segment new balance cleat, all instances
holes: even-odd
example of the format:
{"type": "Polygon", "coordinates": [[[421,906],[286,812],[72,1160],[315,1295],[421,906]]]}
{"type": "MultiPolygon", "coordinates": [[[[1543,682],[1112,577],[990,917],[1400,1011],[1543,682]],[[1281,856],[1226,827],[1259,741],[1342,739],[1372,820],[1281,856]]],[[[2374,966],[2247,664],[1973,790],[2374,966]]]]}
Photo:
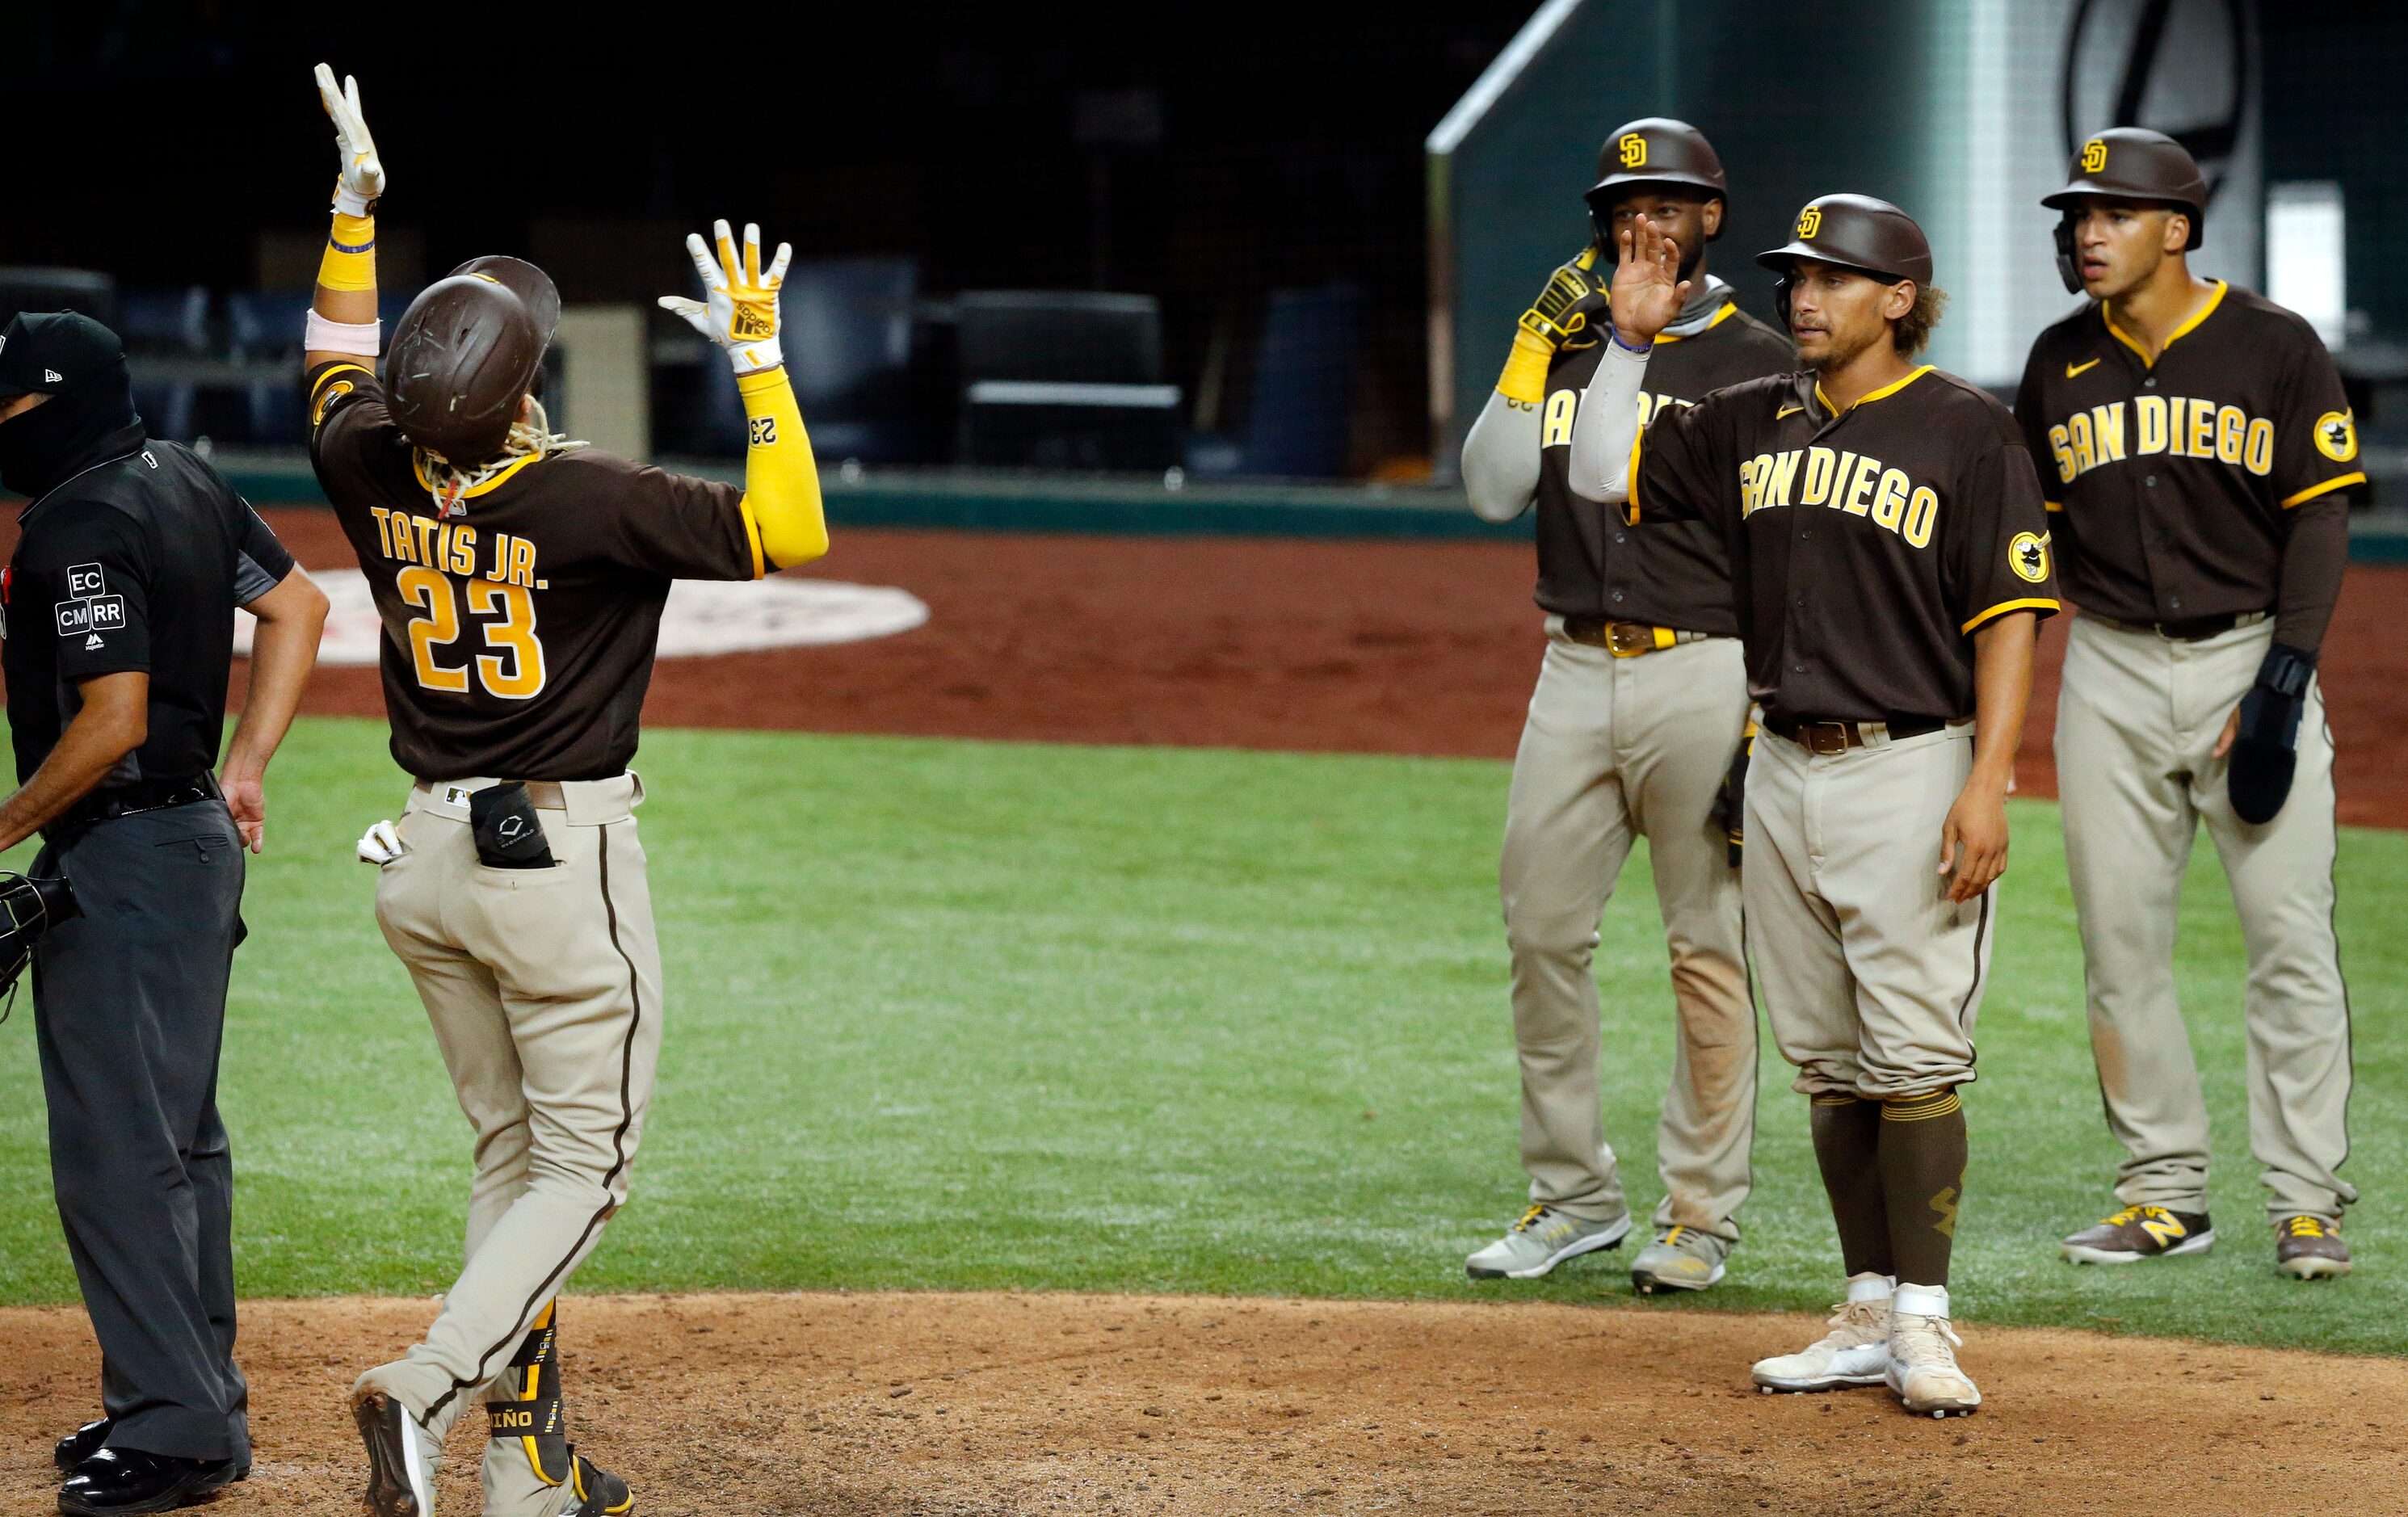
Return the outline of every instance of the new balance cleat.
{"type": "Polygon", "coordinates": [[[2302,1281],[2340,1277],[2350,1273],[2352,1266],[2349,1249],[2340,1235],[2339,1225],[2312,1215],[2303,1214],[2288,1217],[2276,1224],[2276,1271],[2290,1278],[2302,1281]]]}
{"type": "Polygon", "coordinates": [[[1633,1222],[1627,1212],[1612,1221],[1598,1222],[1574,1217],[1545,1205],[1531,1205],[1501,1239],[1468,1256],[1467,1272],[1473,1279],[1532,1279],[1542,1277],[1563,1261],[1583,1254],[1616,1247],[1629,1233],[1633,1222]]]}
{"type": "Polygon", "coordinates": [[[2093,1226],[2061,1239],[2060,1252],[2071,1263],[2124,1264],[2208,1252],[2215,1238],[2207,1213],[2181,1213],[2155,1205],[2128,1205],[2093,1226]]]}

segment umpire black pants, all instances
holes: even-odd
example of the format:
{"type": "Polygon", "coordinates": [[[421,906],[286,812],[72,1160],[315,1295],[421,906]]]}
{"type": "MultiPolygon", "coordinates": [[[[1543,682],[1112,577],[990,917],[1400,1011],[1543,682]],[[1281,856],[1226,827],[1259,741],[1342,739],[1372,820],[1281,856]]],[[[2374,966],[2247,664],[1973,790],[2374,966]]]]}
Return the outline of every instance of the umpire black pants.
{"type": "Polygon", "coordinates": [[[233,1361],[236,1313],[230,1243],[232,1178],[229,1144],[215,1102],[225,1001],[246,866],[238,836],[222,801],[212,800],[114,819],[60,837],[37,865],[64,872],[85,914],[53,928],[36,948],[33,981],[56,1200],[88,1312],[102,1352],[103,1409],[115,1423],[109,1444],[165,1455],[250,1461],[246,1382],[233,1361]]]}

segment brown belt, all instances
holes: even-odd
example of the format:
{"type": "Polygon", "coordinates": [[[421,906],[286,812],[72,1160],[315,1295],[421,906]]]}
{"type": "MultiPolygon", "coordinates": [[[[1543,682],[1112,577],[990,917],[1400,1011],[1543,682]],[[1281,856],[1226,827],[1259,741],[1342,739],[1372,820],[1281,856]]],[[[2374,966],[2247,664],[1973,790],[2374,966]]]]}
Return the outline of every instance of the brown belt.
{"type": "Polygon", "coordinates": [[[1883,730],[1893,742],[1941,731],[1950,723],[1943,720],[1912,717],[1894,718],[1885,723],[1861,723],[1832,720],[1797,721],[1767,716],[1760,725],[1816,755],[1828,756],[1870,744],[1868,728],[1883,730]]]}
{"type": "Polygon", "coordinates": [[[2130,623],[2100,615],[2096,620],[2122,631],[2155,634],[2171,641],[2192,642],[2208,640],[2241,627],[2254,625],[2269,619],[2270,612],[2229,613],[2174,622],[2130,623]]]}
{"type": "Polygon", "coordinates": [[[1575,642],[1604,649],[1616,658],[1635,657],[1680,645],[1707,639],[1711,634],[1641,623],[1583,617],[1565,617],[1562,623],[1565,636],[1575,642]]]}

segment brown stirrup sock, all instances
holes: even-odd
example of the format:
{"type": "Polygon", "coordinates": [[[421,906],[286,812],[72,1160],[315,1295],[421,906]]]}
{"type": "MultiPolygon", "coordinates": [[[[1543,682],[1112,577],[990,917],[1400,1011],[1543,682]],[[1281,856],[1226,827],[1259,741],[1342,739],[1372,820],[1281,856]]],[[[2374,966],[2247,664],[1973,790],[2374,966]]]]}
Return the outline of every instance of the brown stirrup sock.
{"type": "Polygon", "coordinates": [[[516,1439],[537,1481],[554,1487],[567,1482],[574,1471],[560,1386],[555,1319],[557,1299],[545,1305],[510,1362],[508,1373],[516,1397],[487,1402],[491,1438],[500,1443],[516,1439]]]}
{"type": "Polygon", "coordinates": [[[1881,1106],[1850,1095],[1827,1093],[1812,1097],[1811,1126],[1813,1145],[1838,1230],[1845,1273],[1852,1276],[1867,1272],[1894,1276],[1891,1239],[1879,1162],[1881,1106]]]}
{"type": "Polygon", "coordinates": [[[1886,1199],[1891,1252],[1899,1280],[1928,1285],[1945,1285],[1968,1160],[1968,1133],[1960,1103],[1953,1089],[1884,1103],[1879,1126],[1879,1171],[1886,1199]]]}

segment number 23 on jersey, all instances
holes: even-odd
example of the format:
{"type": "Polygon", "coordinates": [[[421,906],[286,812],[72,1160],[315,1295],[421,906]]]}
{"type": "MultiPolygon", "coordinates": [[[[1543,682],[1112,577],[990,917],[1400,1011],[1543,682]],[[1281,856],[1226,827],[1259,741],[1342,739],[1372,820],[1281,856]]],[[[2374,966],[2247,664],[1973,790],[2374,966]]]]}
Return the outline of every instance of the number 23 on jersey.
{"type": "Polygon", "coordinates": [[[541,693],[546,680],[544,651],[538,637],[533,598],[533,545],[501,533],[494,536],[491,574],[474,578],[478,556],[475,528],[380,511],[381,535],[390,558],[408,560],[395,573],[396,595],[416,612],[408,624],[408,641],[415,680],[426,691],[463,694],[470,693],[472,680],[493,697],[526,700],[541,693]],[[467,632],[477,633],[481,646],[458,647],[467,632]]]}

